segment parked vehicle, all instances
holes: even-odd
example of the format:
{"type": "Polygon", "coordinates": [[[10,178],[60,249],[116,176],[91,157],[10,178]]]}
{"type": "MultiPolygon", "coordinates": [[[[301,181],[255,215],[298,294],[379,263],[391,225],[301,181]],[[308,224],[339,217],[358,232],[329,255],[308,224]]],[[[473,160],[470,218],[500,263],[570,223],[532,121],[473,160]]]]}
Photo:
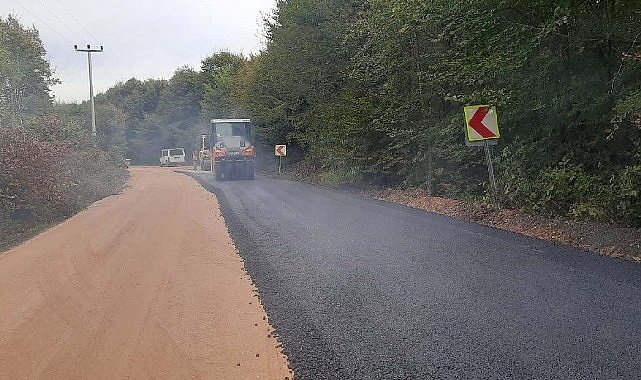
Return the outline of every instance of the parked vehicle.
{"type": "Polygon", "coordinates": [[[162,149],[160,159],[159,157],[160,166],[177,166],[185,164],[185,153],[183,148],[172,148],[170,149],[162,149]]]}

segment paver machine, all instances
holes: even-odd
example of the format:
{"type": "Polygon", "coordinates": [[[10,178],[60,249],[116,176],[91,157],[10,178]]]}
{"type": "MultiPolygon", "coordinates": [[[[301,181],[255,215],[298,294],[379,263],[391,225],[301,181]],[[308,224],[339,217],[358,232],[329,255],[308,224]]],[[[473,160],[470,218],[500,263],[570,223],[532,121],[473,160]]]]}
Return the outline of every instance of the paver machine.
{"type": "Polygon", "coordinates": [[[251,141],[251,123],[250,119],[211,119],[210,132],[212,144],[212,171],[214,172],[216,180],[245,179],[254,179],[254,164],[256,152],[254,146],[251,141]]]}

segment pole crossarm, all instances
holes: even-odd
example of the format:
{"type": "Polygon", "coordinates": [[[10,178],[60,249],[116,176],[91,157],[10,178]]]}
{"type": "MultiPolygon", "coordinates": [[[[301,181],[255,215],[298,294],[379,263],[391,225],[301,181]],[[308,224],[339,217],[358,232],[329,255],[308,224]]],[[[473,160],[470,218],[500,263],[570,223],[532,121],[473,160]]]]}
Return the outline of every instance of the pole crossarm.
{"type": "Polygon", "coordinates": [[[85,45],[88,47],[85,49],[80,49],[79,50],[78,45],[74,45],[74,47],[75,51],[84,52],[103,52],[103,47],[101,44],[100,49],[93,49],[89,46],[91,45],[85,45]]]}

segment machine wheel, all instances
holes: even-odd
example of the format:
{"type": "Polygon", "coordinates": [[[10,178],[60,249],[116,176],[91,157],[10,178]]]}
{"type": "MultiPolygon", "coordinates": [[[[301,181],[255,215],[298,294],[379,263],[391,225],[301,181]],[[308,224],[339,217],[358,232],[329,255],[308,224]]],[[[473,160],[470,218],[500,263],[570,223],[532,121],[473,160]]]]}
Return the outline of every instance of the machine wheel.
{"type": "Polygon", "coordinates": [[[255,176],[254,167],[254,163],[252,162],[248,162],[246,166],[246,178],[250,180],[254,180],[255,176]]]}
{"type": "Polygon", "coordinates": [[[215,168],[213,170],[215,174],[215,180],[217,181],[221,181],[223,177],[222,174],[222,170],[220,170],[220,168],[213,167],[215,168]]]}
{"type": "Polygon", "coordinates": [[[230,164],[232,163],[227,163],[227,164],[223,166],[223,179],[226,180],[231,180],[233,177],[235,173],[234,172],[234,166],[230,164]]]}

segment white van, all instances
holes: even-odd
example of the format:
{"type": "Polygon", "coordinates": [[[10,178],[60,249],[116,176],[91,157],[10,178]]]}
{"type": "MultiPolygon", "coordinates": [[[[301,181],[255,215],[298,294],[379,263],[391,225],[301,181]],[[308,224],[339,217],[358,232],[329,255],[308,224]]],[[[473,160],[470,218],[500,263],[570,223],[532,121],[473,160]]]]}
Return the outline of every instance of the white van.
{"type": "Polygon", "coordinates": [[[173,148],[171,149],[162,149],[160,159],[159,157],[160,162],[160,166],[173,166],[184,165],[185,161],[185,153],[183,148],[173,148]]]}

